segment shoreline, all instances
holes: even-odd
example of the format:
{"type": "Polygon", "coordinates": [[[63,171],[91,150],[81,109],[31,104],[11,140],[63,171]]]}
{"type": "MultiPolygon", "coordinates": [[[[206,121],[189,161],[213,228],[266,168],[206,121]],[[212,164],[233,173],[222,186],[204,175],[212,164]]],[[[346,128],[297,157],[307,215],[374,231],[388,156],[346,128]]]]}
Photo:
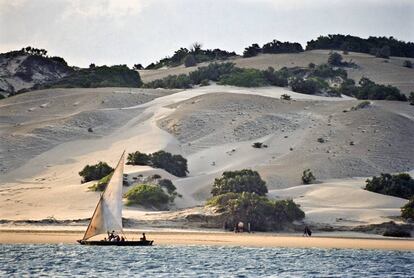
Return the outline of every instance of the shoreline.
{"type": "MultiPolygon", "coordinates": [[[[365,237],[346,236],[336,233],[323,233],[310,237],[304,237],[299,234],[285,234],[265,233],[237,234],[230,232],[208,231],[151,231],[145,230],[147,234],[147,238],[154,241],[155,245],[163,246],[172,245],[220,246],[237,247],[272,248],[324,248],[384,250],[414,251],[414,239],[397,238],[365,237]]],[[[77,244],[76,240],[82,238],[84,232],[77,230],[60,230],[0,229],[0,244],[77,244]]],[[[128,230],[124,233],[129,240],[138,240],[141,234],[144,230],[128,230]]]]}

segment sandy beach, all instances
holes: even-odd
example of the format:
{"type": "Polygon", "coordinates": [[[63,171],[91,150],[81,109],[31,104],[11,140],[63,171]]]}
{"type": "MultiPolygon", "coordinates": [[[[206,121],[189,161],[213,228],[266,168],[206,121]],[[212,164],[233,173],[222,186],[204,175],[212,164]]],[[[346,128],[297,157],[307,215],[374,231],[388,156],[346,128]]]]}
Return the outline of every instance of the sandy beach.
{"type": "MultiPolygon", "coordinates": [[[[303,237],[299,234],[284,234],[262,233],[240,234],[217,232],[201,232],[189,231],[182,232],[156,231],[147,233],[148,239],[154,240],[156,245],[198,245],[221,246],[237,246],[267,248],[279,247],[296,248],[333,248],[399,250],[403,250],[414,251],[414,240],[410,239],[393,239],[354,237],[331,236],[323,234],[319,236],[307,237],[303,237]]],[[[83,231],[51,231],[7,230],[0,230],[0,244],[76,244],[76,240],[80,239],[83,235],[83,231]]],[[[126,233],[127,239],[136,240],[140,235],[141,231],[137,231],[133,233],[130,231],[126,233]]]]}

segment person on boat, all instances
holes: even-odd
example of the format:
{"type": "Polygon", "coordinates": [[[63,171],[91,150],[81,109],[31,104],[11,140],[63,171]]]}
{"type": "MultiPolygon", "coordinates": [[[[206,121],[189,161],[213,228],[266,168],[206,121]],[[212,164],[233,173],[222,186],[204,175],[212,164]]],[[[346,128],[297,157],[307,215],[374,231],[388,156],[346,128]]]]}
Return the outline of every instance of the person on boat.
{"type": "Polygon", "coordinates": [[[121,238],[120,242],[121,240],[121,242],[125,242],[125,239],[122,235],[121,238]]]}
{"type": "Polygon", "coordinates": [[[115,231],[109,232],[108,230],[108,241],[113,241],[111,240],[115,238],[115,231]]]}
{"type": "Polygon", "coordinates": [[[146,237],[145,233],[143,233],[141,238],[139,239],[142,241],[146,241],[146,237]]]}

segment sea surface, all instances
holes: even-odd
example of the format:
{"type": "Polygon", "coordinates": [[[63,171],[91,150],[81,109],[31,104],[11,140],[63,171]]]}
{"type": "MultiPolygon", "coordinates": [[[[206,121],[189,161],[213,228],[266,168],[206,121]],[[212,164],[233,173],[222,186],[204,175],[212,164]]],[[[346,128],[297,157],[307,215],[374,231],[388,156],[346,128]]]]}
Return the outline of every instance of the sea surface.
{"type": "Polygon", "coordinates": [[[0,245],[0,277],[139,277],[365,277],[414,277],[414,252],[398,251],[328,249],[260,248],[230,247],[182,246],[126,247],[64,245],[0,245]]]}

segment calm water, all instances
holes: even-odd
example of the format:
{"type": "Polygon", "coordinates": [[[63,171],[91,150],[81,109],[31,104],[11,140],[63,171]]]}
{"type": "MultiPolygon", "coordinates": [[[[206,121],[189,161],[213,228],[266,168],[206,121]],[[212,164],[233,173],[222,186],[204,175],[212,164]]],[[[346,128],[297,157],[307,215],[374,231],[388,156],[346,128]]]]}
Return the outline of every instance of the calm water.
{"type": "Polygon", "coordinates": [[[140,248],[134,247],[110,247],[67,245],[0,245],[0,277],[32,277],[41,276],[62,277],[66,276],[93,277],[226,277],[341,277],[414,277],[414,252],[352,250],[322,249],[253,248],[227,247],[178,247],[174,246],[166,247],[157,246],[140,248]]]}

